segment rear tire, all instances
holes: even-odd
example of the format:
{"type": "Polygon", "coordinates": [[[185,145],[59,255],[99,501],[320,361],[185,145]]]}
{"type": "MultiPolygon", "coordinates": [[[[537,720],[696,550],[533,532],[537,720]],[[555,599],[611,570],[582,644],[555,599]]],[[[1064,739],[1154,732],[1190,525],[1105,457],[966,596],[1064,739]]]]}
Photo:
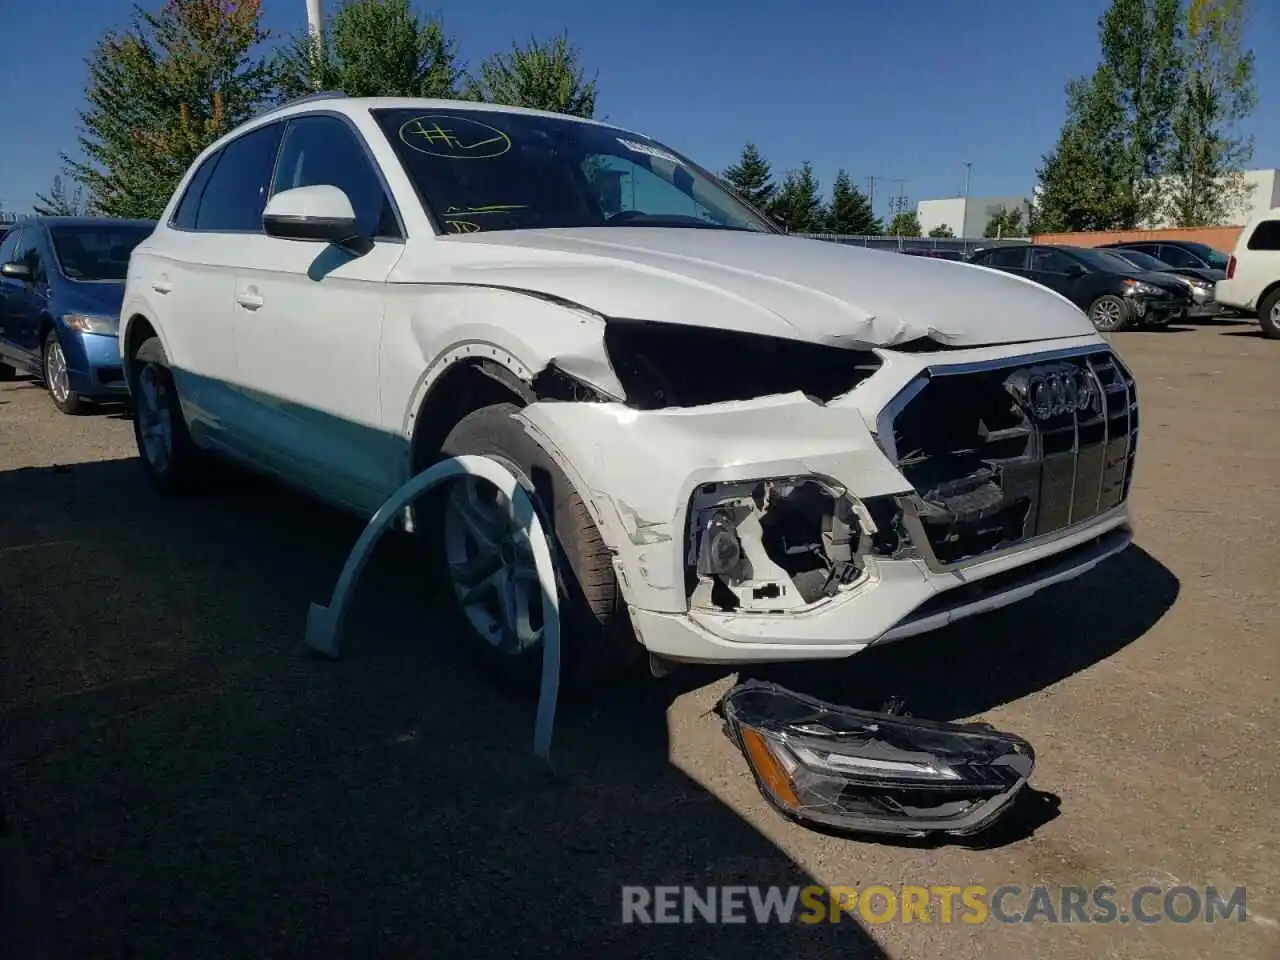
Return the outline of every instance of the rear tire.
{"type": "Polygon", "coordinates": [[[9,381],[15,378],[16,372],[15,368],[4,363],[0,363],[0,382],[9,381]]]}
{"type": "Polygon", "coordinates": [[[160,340],[153,336],[142,342],[132,356],[129,371],[129,381],[132,399],[134,433],[142,466],[153,485],[162,495],[182,495],[199,489],[201,455],[189,434],[171,371],[160,340]]]}
{"type": "MultiPolygon", "coordinates": [[[[459,420],[440,448],[440,459],[469,454],[491,457],[513,471],[533,497],[544,531],[552,532],[553,556],[560,588],[561,684],[568,692],[581,692],[614,679],[639,658],[642,650],[631,629],[628,612],[613,571],[612,558],[583,500],[553,458],[511,417],[520,407],[508,402],[478,409],[459,420]]],[[[543,650],[540,636],[522,649],[516,644],[501,649],[491,628],[485,637],[461,602],[461,578],[449,565],[451,557],[457,562],[459,501],[464,500],[464,481],[455,481],[433,498],[426,511],[427,526],[445,581],[445,602],[467,650],[497,680],[524,690],[534,689],[540,676],[543,650]]]]}
{"type": "Polygon", "coordinates": [[[1261,330],[1264,337],[1270,339],[1280,339],[1280,287],[1270,292],[1259,301],[1257,315],[1261,330]]]}
{"type": "Polygon", "coordinates": [[[1090,320],[1099,332],[1108,333],[1120,331],[1132,325],[1133,317],[1131,307],[1123,298],[1113,295],[1104,295],[1097,298],[1090,306],[1088,314],[1090,320]]]}

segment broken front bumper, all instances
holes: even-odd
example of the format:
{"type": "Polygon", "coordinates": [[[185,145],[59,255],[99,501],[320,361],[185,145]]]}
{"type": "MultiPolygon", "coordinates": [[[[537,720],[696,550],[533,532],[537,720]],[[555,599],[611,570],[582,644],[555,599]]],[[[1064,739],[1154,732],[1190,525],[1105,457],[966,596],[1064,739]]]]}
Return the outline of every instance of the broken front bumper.
{"type": "Polygon", "coordinates": [[[729,611],[691,602],[690,537],[696,495],[710,487],[775,478],[816,478],[841,488],[860,503],[915,497],[915,489],[882,448],[874,432],[881,413],[914,380],[943,360],[955,367],[1102,347],[1100,339],[1090,337],[1045,343],[949,352],[945,355],[885,352],[883,368],[848,394],[824,405],[798,393],[696,407],[638,411],[616,403],[536,402],[519,414],[529,430],[556,458],[581,493],[614,556],[615,568],[639,638],[650,651],[673,660],[701,662],[773,661],[846,657],[876,642],[919,634],[967,616],[1014,603],[1049,585],[1077,577],[1132,542],[1125,502],[1078,523],[960,563],[942,564],[926,550],[910,555],[860,555],[858,575],[818,600],[762,601],[729,611]]]}

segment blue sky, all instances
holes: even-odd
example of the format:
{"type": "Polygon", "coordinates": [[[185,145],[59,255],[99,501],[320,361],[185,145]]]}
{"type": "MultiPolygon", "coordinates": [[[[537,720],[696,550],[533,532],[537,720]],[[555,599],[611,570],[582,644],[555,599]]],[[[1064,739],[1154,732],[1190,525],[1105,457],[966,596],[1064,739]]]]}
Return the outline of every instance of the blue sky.
{"type": "MultiPolygon", "coordinates": [[[[1096,21],[1108,0],[918,0],[914,3],[865,0],[798,0],[789,4],[756,0],[651,0],[647,3],[605,3],[583,0],[419,0],[420,10],[440,12],[469,63],[530,34],[549,36],[566,28],[601,81],[599,115],[667,142],[714,170],[734,161],[744,141],[753,138],[780,173],[809,158],[826,189],[840,166],[865,186],[867,176],[877,175],[876,206],[883,213],[888,196],[903,188],[912,201],[961,193],[967,161],[973,161],[973,195],[1029,192],[1041,154],[1051,147],[1063,116],[1063,83],[1096,64],[1096,21]]],[[[57,173],[59,151],[74,149],[86,57],[104,30],[127,23],[131,0],[48,0],[42,3],[0,3],[1,77],[8,110],[0,135],[0,200],[6,210],[26,210],[57,173]]],[[[1258,65],[1259,106],[1249,125],[1255,137],[1254,167],[1280,167],[1280,59],[1262,55],[1258,65]]],[[[306,0],[263,0],[267,26],[279,36],[304,28],[306,0]]],[[[1269,50],[1263,39],[1280,37],[1280,4],[1256,0],[1248,37],[1258,51],[1269,50]]]]}

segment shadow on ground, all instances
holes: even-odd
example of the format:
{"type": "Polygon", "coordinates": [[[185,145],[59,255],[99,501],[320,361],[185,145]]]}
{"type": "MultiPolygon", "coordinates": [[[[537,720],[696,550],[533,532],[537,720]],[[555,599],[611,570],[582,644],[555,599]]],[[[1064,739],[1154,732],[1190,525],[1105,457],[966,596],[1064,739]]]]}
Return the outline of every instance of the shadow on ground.
{"type": "MultiPolygon", "coordinates": [[[[135,460],[0,473],[0,703],[0,802],[18,826],[44,908],[36,926],[59,957],[220,957],[249,955],[883,957],[855,921],[817,926],[621,926],[621,885],[806,884],[812,880],[736,814],[669,763],[664,699],[638,693],[625,720],[580,709],[557,730],[555,779],[531,757],[532,705],[494,692],[460,657],[424,605],[430,586],[394,543],[375,558],[351,616],[344,663],[331,665],[305,655],[301,642],[307,602],[326,598],[359,525],[260,481],[243,477],[206,502],[172,503],[151,496],[135,460]]],[[[0,933],[10,954],[16,931],[0,933]]]]}
{"type": "MultiPolygon", "coordinates": [[[[213,497],[188,503],[160,500],[147,489],[135,460],[0,474],[0,799],[21,831],[43,904],[36,929],[49,936],[54,957],[388,954],[422,956],[885,956],[858,925],[622,926],[621,885],[802,885],[812,881],[764,836],[668,762],[666,709],[673,697],[715,675],[700,669],[625,688],[595,707],[576,706],[561,715],[554,779],[531,758],[532,705],[497,693],[464,659],[431,613],[432,584],[401,543],[380,547],[352,611],[341,665],[313,660],[301,646],[307,604],[327,597],[360,524],[265,482],[230,471],[213,497]]],[[[847,665],[758,671],[820,696],[873,707],[895,693],[920,717],[965,717],[1050,685],[1138,638],[1173,603],[1178,583],[1158,562],[1136,548],[1077,583],[1045,593],[1043,601],[864,654],[847,665]]],[[[1057,798],[1031,791],[988,845],[1017,839],[1056,814],[1057,798]]],[[[716,740],[728,763],[740,764],[727,741],[716,740]]]]}

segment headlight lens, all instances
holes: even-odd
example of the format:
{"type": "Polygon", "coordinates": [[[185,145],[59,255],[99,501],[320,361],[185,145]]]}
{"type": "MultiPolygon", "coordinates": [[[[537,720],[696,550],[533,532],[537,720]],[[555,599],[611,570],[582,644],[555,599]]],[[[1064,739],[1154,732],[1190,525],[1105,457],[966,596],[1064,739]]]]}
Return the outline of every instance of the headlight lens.
{"type": "Polygon", "coordinates": [[[1167,295],[1165,290],[1152,284],[1140,281],[1126,279],[1124,283],[1129,292],[1132,294],[1158,297],[1167,295]]]}
{"type": "Polygon", "coordinates": [[[76,313],[63,315],[63,320],[71,329],[81,332],[105,335],[117,335],[119,320],[118,316],[76,313]]]}

